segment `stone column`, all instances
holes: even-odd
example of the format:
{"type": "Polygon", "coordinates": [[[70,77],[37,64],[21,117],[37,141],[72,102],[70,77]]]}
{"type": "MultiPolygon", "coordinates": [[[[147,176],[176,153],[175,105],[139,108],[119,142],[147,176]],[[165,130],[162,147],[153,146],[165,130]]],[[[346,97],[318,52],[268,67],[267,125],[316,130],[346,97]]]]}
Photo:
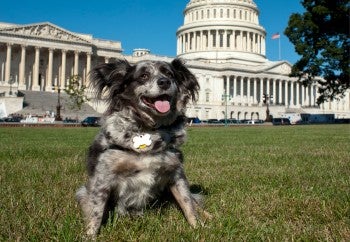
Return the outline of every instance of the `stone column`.
{"type": "Polygon", "coordinates": [[[315,97],[314,92],[315,88],[313,87],[315,87],[312,83],[310,86],[310,92],[311,100],[310,104],[311,106],[315,106],[315,97]]]}
{"type": "Polygon", "coordinates": [[[244,89],[244,77],[241,76],[240,83],[240,102],[242,106],[243,104],[244,89]]]}
{"type": "Polygon", "coordinates": [[[231,84],[230,86],[230,76],[228,76],[226,77],[227,83],[227,92],[226,95],[227,93],[230,97],[231,84]]]}
{"type": "Polygon", "coordinates": [[[208,30],[208,40],[209,38],[208,45],[208,49],[212,50],[213,48],[213,35],[211,34],[212,32],[212,30],[208,30]]]}
{"type": "Polygon", "coordinates": [[[74,54],[74,69],[73,73],[74,75],[78,75],[79,73],[79,51],[75,51],[74,54]]]}
{"type": "Polygon", "coordinates": [[[89,80],[89,74],[91,70],[91,57],[92,53],[89,52],[85,55],[87,55],[86,72],[85,83],[84,85],[87,87],[88,87],[90,83],[89,80]]]}
{"type": "Polygon", "coordinates": [[[26,47],[27,46],[23,45],[21,47],[21,57],[19,69],[19,84],[18,88],[24,90],[26,89],[25,76],[25,71],[26,53],[26,47]]]}
{"type": "Polygon", "coordinates": [[[266,94],[269,95],[270,95],[270,79],[267,78],[266,83],[266,94]]]}
{"type": "Polygon", "coordinates": [[[305,88],[303,84],[301,87],[301,106],[304,106],[305,104],[305,88]]]}
{"type": "Polygon", "coordinates": [[[291,107],[294,107],[294,85],[293,81],[291,81],[291,85],[290,90],[291,88],[290,104],[291,107]]]}
{"type": "Polygon", "coordinates": [[[186,33],[185,36],[186,36],[185,39],[185,51],[186,53],[189,52],[189,45],[190,39],[189,41],[190,37],[189,33],[186,33]]]}
{"type": "Polygon", "coordinates": [[[256,104],[257,100],[257,80],[258,79],[254,78],[254,85],[253,90],[254,88],[253,93],[253,104],[256,104]]]}
{"type": "Polygon", "coordinates": [[[5,72],[5,80],[3,80],[7,83],[10,79],[11,71],[11,63],[12,47],[12,43],[7,43],[7,51],[6,55],[5,72]]]}
{"type": "Polygon", "coordinates": [[[61,74],[60,83],[59,85],[61,89],[64,89],[65,88],[66,76],[66,56],[67,50],[62,50],[62,54],[61,67],[61,74]]]}
{"type": "Polygon", "coordinates": [[[296,106],[299,107],[300,107],[299,96],[300,98],[299,94],[299,91],[300,87],[299,86],[299,82],[297,82],[296,85],[296,106]]]}
{"type": "Polygon", "coordinates": [[[35,91],[40,91],[39,80],[39,74],[40,56],[40,47],[35,47],[35,57],[34,66],[33,75],[32,90],[35,91]]]}
{"type": "Polygon", "coordinates": [[[237,77],[235,76],[233,76],[233,98],[234,100],[237,94],[237,77]]]}
{"type": "Polygon", "coordinates": [[[260,105],[264,104],[263,103],[262,101],[264,92],[263,89],[264,91],[263,87],[263,83],[264,79],[262,77],[260,80],[260,105]]]}
{"type": "Polygon", "coordinates": [[[224,30],[222,34],[223,38],[223,48],[226,49],[227,49],[227,39],[228,31],[224,30]]]}
{"type": "Polygon", "coordinates": [[[285,90],[285,94],[284,98],[285,106],[288,107],[289,106],[288,103],[288,81],[286,80],[284,81],[285,87],[284,88],[285,90]]]}
{"type": "Polygon", "coordinates": [[[208,46],[207,45],[209,40],[208,39],[208,32],[210,31],[205,31],[205,34],[203,31],[203,50],[209,49],[208,48],[208,46]]]}
{"type": "Polygon", "coordinates": [[[49,52],[48,67],[48,77],[46,85],[47,92],[48,91],[52,90],[53,85],[54,86],[52,81],[53,73],[53,51],[55,51],[51,48],[49,48],[49,52]]]}
{"type": "Polygon", "coordinates": [[[273,79],[273,101],[272,99],[274,105],[275,104],[276,104],[277,97],[276,92],[276,79],[273,79]]]}
{"type": "Polygon", "coordinates": [[[247,81],[247,100],[248,106],[251,106],[250,97],[250,79],[248,76],[247,81]]]}
{"type": "Polygon", "coordinates": [[[252,45],[253,47],[252,52],[254,52],[255,54],[256,50],[256,35],[257,34],[253,33],[252,40],[252,45]]]}
{"type": "Polygon", "coordinates": [[[261,53],[262,55],[266,55],[266,48],[265,50],[266,47],[265,38],[263,35],[261,38],[261,53]]]}
{"type": "Polygon", "coordinates": [[[279,88],[278,93],[279,93],[278,98],[278,104],[281,104],[282,102],[282,80],[278,80],[278,88],[279,86],[278,90],[279,88]]]}

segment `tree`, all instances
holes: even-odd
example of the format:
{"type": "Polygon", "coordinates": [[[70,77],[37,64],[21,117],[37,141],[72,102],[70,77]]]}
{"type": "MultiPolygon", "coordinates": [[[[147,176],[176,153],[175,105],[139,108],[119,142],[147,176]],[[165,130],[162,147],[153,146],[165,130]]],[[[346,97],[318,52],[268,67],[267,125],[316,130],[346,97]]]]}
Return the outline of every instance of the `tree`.
{"type": "Polygon", "coordinates": [[[89,101],[85,93],[86,86],[79,84],[81,83],[81,79],[80,76],[76,75],[74,75],[70,77],[68,85],[65,90],[65,91],[69,96],[70,100],[71,104],[70,102],[71,109],[75,109],[76,107],[79,111],[85,102],[89,101]]]}
{"type": "Polygon", "coordinates": [[[350,49],[349,30],[349,8],[350,4],[348,0],[302,0],[302,4],[307,11],[302,14],[295,13],[290,16],[288,26],[285,30],[285,34],[294,45],[296,52],[302,57],[292,66],[291,77],[297,77],[306,86],[311,84],[317,82],[319,87],[318,91],[320,95],[317,101],[318,104],[322,103],[327,100],[333,100],[343,95],[350,88],[349,79],[349,53],[350,49]]]}

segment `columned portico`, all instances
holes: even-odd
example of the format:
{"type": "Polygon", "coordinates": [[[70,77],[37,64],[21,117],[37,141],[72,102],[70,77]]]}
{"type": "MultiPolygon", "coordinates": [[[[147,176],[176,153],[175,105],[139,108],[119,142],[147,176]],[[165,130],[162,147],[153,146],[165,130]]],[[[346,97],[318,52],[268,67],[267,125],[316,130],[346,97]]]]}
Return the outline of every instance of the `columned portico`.
{"type": "Polygon", "coordinates": [[[71,76],[76,75],[80,76],[82,84],[88,84],[88,74],[91,70],[91,66],[103,62],[103,60],[111,60],[120,56],[122,51],[120,42],[116,42],[100,40],[96,40],[88,36],[76,35],[49,23],[41,23],[43,24],[25,25],[13,25],[9,24],[7,28],[2,29],[0,24],[0,85],[8,85],[11,78],[15,81],[14,85],[20,90],[47,91],[51,92],[59,88],[64,89],[71,76]]]}
{"type": "MultiPolygon", "coordinates": [[[[242,76],[234,74],[230,75],[223,75],[222,78],[223,83],[221,93],[228,95],[233,104],[238,104],[244,106],[254,106],[258,105],[260,100],[260,105],[262,105],[263,95],[266,94],[272,97],[270,105],[292,107],[298,107],[305,106],[304,97],[304,92],[305,88],[300,88],[299,83],[295,80],[290,80],[276,79],[242,76]],[[239,80],[239,85],[237,85],[237,80],[239,80]],[[257,89],[259,85],[260,89],[257,89]]],[[[314,105],[316,104],[311,102],[307,105],[314,105]]],[[[310,99],[313,100],[312,96],[310,99]]]]}

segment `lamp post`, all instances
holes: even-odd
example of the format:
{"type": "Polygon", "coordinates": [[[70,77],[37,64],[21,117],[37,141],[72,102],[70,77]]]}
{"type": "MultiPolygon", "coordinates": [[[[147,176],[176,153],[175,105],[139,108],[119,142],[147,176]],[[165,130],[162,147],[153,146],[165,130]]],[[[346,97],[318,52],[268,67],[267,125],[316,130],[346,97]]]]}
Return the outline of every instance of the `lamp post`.
{"type": "Polygon", "coordinates": [[[55,86],[54,89],[55,90],[57,90],[58,96],[56,108],[56,114],[55,121],[62,121],[61,115],[60,112],[62,107],[61,104],[61,97],[60,93],[61,89],[59,86],[55,86]]]}
{"type": "Polygon", "coordinates": [[[271,122],[270,113],[269,106],[270,100],[274,99],[273,98],[273,97],[272,93],[271,95],[267,94],[263,94],[263,101],[266,105],[266,117],[265,121],[267,122],[271,122]]]}
{"type": "Polygon", "coordinates": [[[223,102],[224,100],[225,106],[225,127],[228,125],[227,120],[227,112],[228,108],[227,99],[229,96],[228,94],[223,94],[222,97],[223,102]]]}

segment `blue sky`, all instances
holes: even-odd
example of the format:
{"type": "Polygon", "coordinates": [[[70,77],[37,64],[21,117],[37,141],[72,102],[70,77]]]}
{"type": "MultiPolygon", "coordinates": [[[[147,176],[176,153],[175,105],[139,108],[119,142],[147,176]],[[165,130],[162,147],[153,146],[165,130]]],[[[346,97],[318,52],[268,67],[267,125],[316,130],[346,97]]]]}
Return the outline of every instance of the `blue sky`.
{"type": "MultiPolygon", "coordinates": [[[[18,0],[14,1],[6,0],[1,0],[0,22],[7,22],[19,24],[27,24],[43,22],[50,22],[72,32],[91,34],[96,38],[111,40],[121,41],[125,53],[130,54],[134,48],[145,48],[150,49],[153,54],[172,56],[176,56],[176,31],[183,23],[183,11],[189,0],[103,0],[97,1],[75,0],[35,0],[31,1],[27,0],[18,0]]],[[[266,44],[267,56],[268,60],[278,60],[278,40],[271,40],[272,34],[279,32],[281,35],[281,56],[283,60],[288,60],[292,65],[298,59],[298,55],[294,52],[294,47],[283,34],[288,22],[289,17],[291,13],[300,12],[305,12],[299,0],[254,0],[260,10],[260,24],[264,27],[267,32],[266,44]]]]}

